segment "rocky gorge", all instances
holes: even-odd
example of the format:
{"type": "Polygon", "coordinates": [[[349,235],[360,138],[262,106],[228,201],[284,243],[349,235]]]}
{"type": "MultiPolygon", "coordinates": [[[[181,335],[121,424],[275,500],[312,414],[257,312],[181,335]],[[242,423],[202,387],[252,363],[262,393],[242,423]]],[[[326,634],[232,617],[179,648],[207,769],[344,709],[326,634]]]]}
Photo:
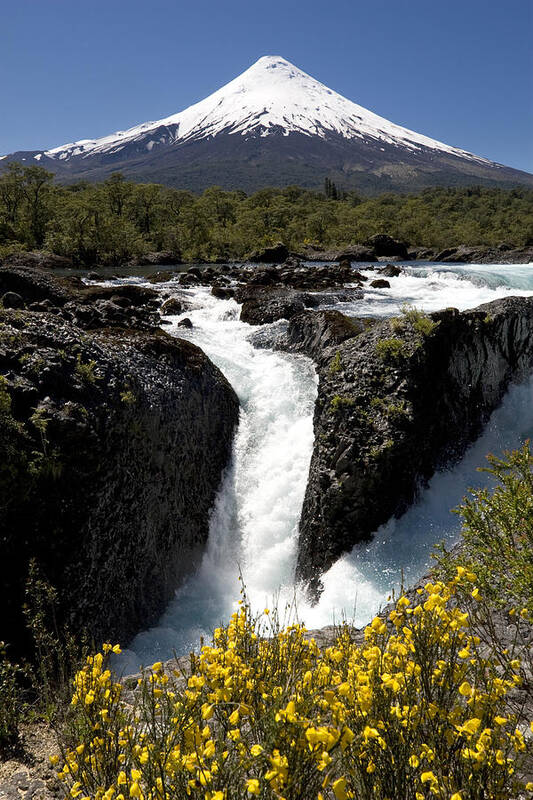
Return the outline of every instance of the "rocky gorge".
{"type": "MultiPolygon", "coordinates": [[[[314,443],[299,529],[296,576],[318,595],[321,575],[340,555],[367,538],[389,517],[402,514],[436,469],[458,460],[500,401],[509,383],[528,374],[533,357],[529,334],[533,321],[533,301],[526,297],[500,300],[473,311],[448,310],[427,315],[411,309],[386,322],[333,310],[357,307],[371,287],[387,292],[390,280],[406,274],[401,266],[372,264],[359,271],[345,253],[338,262],[310,267],[291,257],[276,265],[232,265],[155,273],[144,283],[123,281],[104,286],[18,264],[0,267],[1,322],[2,423],[4,430],[2,548],[9,567],[4,600],[15,623],[0,634],[13,641],[20,629],[19,608],[30,558],[35,558],[48,580],[59,588],[63,612],[72,625],[88,626],[91,636],[127,640],[141,628],[155,622],[176,589],[193,573],[206,553],[210,515],[224,468],[230,463],[239,403],[229,383],[194,342],[196,323],[193,310],[196,287],[210,287],[211,297],[234,304],[242,323],[257,326],[257,333],[245,334],[255,346],[312,358],[319,378],[314,417],[314,443]],[[171,337],[160,328],[164,323],[176,326],[171,337]]],[[[395,241],[373,243],[391,249],[395,241]]]]}

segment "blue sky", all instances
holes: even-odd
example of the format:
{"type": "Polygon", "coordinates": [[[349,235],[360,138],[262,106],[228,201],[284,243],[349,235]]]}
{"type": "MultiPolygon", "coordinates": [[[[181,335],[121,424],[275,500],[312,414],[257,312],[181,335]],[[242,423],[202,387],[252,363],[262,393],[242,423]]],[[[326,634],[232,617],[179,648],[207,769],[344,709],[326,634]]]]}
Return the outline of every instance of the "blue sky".
{"type": "Polygon", "coordinates": [[[533,172],[533,115],[532,0],[440,0],[306,0],[216,0],[90,0],[0,0],[0,153],[55,146],[75,139],[101,136],[138,123],[172,114],[199,100],[239,74],[263,54],[280,54],[338,92],[398,124],[505,164],[533,172]]]}

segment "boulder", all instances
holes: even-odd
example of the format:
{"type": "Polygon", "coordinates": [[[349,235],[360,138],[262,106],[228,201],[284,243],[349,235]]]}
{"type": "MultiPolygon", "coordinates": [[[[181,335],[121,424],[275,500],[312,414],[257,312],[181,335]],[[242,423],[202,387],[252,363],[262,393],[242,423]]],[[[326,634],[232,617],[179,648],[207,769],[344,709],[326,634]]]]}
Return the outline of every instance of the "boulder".
{"type": "Polygon", "coordinates": [[[397,277],[402,274],[403,270],[402,269],[391,264],[388,264],[387,266],[378,270],[379,274],[380,274],[387,278],[393,277],[397,277]]]}
{"type": "Polygon", "coordinates": [[[431,261],[435,260],[436,251],[431,248],[420,247],[416,247],[409,250],[407,256],[408,260],[420,260],[431,261]]]}
{"type": "MultiPolygon", "coordinates": [[[[288,290],[269,289],[264,287],[243,299],[240,317],[241,321],[254,325],[269,323],[282,319],[289,319],[295,315],[301,313],[305,307],[301,294],[288,290]]],[[[235,297],[238,299],[238,292],[235,297]]]]}
{"type": "Polygon", "coordinates": [[[142,258],[142,263],[148,265],[174,265],[182,263],[180,254],[177,254],[170,251],[156,251],[147,253],[142,258]]]}
{"type": "Polygon", "coordinates": [[[231,288],[232,287],[213,286],[211,290],[211,294],[215,297],[221,299],[228,299],[232,298],[235,294],[235,289],[231,288]]]}
{"type": "Polygon", "coordinates": [[[253,263],[279,263],[285,261],[289,256],[289,251],[286,245],[281,242],[279,242],[274,245],[266,247],[261,250],[255,251],[250,255],[248,260],[253,263]]]}
{"type": "Polygon", "coordinates": [[[397,256],[403,259],[407,259],[407,246],[405,243],[395,239],[388,235],[384,234],[375,234],[365,243],[374,250],[376,256],[381,257],[385,256],[388,257],[397,256]]]}
{"type": "Polygon", "coordinates": [[[390,282],[384,279],[377,279],[372,281],[371,280],[370,286],[373,288],[390,288],[390,282]]]}
{"type": "Polygon", "coordinates": [[[196,286],[200,284],[200,279],[194,274],[182,273],[179,278],[178,281],[180,285],[191,286],[196,286]]]}
{"type": "Polygon", "coordinates": [[[457,247],[447,248],[439,252],[435,257],[435,261],[443,263],[475,263],[485,256],[488,248],[484,247],[474,247],[462,245],[457,247]]]}
{"type": "Polygon", "coordinates": [[[21,296],[15,292],[7,291],[0,299],[0,305],[4,308],[11,308],[15,309],[24,307],[24,302],[21,296]]]}
{"type": "Polygon", "coordinates": [[[152,284],[166,283],[170,281],[175,277],[176,277],[177,273],[169,270],[165,270],[163,271],[159,271],[152,275],[147,278],[148,282],[152,284]]]}
{"type": "Polygon", "coordinates": [[[183,312],[183,306],[182,301],[175,297],[171,297],[163,303],[161,307],[160,312],[162,316],[178,315],[183,312]]]}
{"type": "Polygon", "coordinates": [[[377,260],[374,248],[359,244],[354,244],[340,250],[339,249],[321,250],[317,247],[309,246],[305,249],[303,256],[305,260],[313,262],[320,261],[325,262],[329,262],[347,260],[351,262],[374,262],[377,260]]]}

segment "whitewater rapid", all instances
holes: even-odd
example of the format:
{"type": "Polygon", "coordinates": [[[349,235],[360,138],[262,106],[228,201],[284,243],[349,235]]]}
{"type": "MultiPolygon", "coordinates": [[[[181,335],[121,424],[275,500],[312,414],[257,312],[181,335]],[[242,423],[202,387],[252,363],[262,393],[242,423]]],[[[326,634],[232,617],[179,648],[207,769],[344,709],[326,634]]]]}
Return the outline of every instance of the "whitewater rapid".
{"type": "MultiPolygon", "coordinates": [[[[293,585],[298,528],[313,444],[313,411],[318,381],[310,359],[252,345],[261,329],[239,321],[240,306],[233,300],[216,300],[205,287],[187,291],[194,308],[171,320],[170,333],[191,339],[219,366],[237,392],[241,406],[239,427],[234,442],[232,463],[226,469],[211,517],[208,547],[199,570],[179,590],[156,626],[136,636],[118,666],[124,671],[197,648],[203,638],[208,640],[214,627],[228,619],[239,599],[241,574],[251,603],[257,611],[275,601],[279,607],[295,602],[299,619],[312,629],[344,618],[363,626],[387,601],[392,591],[416,581],[428,568],[434,546],[442,540],[451,546],[460,535],[460,518],[450,510],[458,505],[469,488],[487,484],[487,475],[478,473],[488,452],[498,453],[516,447],[533,434],[533,378],[520,386],[512,386],[480,437],[454,468],[436,474],[418,500],[400,520],[392,519],[377,531],[372,541],[341,557],[323,576],[324,591],[315,607],[293,585]],[[194,323],[190,330],[177,325],[185,315],[194,323]]],[[[462,310],[508,295],[533,295],[533,266],[412,266],[406,267],[401,276],[389,279],[391,289],[365,289],[365,300],[334,306],[345,313],[378,317],[396,314],[406,302],[427,311],[453,306],[462,310]]],[[[179,287],[171,282],[160,287],[171,292],[179,287]]]]}

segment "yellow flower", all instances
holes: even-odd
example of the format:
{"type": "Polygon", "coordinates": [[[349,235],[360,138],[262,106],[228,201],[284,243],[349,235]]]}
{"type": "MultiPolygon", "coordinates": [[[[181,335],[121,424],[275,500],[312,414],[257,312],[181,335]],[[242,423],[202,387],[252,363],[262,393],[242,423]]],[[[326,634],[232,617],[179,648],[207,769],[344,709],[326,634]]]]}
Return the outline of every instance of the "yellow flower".
{"type": "Polygon", "coordinates": [[[336,800],[347,800],[348,796],[346,790],[346,777],[342,777],[333,782],[332,789],[335,795],[336,800]]]}
{"type": "Polygon", "coordinates": [[[256,757],[260,755],[263,751],[263,748],[260,744],[256,744],[251,747],[250,753],[251,751],[252,756],[256,757]]]}
{"type": "Polygon", "coordinates": [[[260,785],[258,779],[253,778],[251,779],[247,779],[246,784],[247,791],[251,794],[258,795],[260,794],[260,785]]]}

